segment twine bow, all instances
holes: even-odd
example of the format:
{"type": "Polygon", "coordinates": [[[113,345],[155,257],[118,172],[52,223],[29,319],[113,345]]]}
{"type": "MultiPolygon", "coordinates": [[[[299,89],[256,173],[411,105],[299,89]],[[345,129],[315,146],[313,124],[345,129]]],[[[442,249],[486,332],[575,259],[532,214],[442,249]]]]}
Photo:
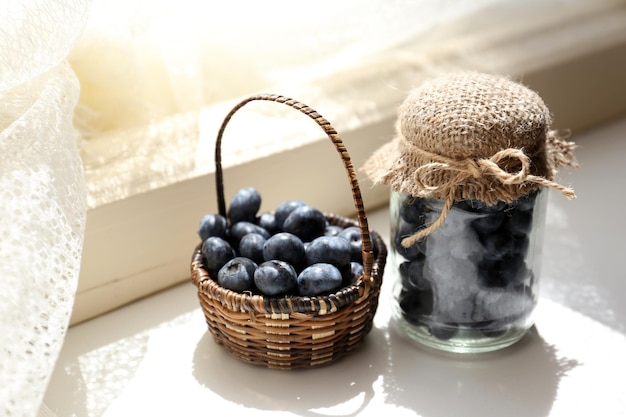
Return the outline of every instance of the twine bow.
{"type": "Polygon", "coordinates": [[[437,219],[427,227],[402,240],[402,246],[408,248],[417,241],[433,232],[443,224],[455,200],[457,187],[469,179],[477,179],[487,177],[492,178],[504,185],[521,185],[527,183],[532,183],[556,189],[570,199],[576,198],[574,191],[570,188],[565,187],[543,177],[529,174],[531,159],[520,149],[510,148],[499,151],[489,158],[455,160],[417,148],[413,145],[414,149],[424,156],[434,161],[418,167],[414,174],[414,178],[418,185],[424,190],[423,196],[427,196],[434,191],[438,191],[442,194],[447,196],[441,213],[437,219]],[[446,183],[433,185],[428,183],[427,177],[437,171],[447,171],[454,175],[446,183]],[[498,164],[504,160],[518,160],[521,167],[517,172],[508,172],[498,164]]]}

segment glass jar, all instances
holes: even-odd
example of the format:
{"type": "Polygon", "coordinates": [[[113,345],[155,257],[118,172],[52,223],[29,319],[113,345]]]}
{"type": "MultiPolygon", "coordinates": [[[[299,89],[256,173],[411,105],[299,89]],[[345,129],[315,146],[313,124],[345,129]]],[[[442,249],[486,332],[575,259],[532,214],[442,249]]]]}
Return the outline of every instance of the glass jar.
{"type": "Polygon", "coordinates": [[[408,247],[402,246],[402,240],[430,224],[439,217],[445,202],[435,199],[415,198],[405,193],[392,191],[390,205],[391,227],[390,263],[387,267],[393,278],[393,317],[408,336],[421,344],[445,351],[474,353],[492,351],[506,347],[521,339],[533,325],[533,312],[537,303],[540,263],[548,193],[543,189],[530,193],[513,203],[499,203],[491,207],[478,200],[455,201],[443,224],[433,232],[408,247]]]}

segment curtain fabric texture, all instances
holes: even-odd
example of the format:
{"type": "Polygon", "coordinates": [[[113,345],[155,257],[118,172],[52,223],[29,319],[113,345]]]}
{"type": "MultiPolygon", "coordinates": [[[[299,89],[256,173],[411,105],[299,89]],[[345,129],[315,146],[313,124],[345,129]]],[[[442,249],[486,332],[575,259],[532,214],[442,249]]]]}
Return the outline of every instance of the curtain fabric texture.
{"type": "Polygon", "coordinates": [[[79,94],[79,83],[65,58],[81,33],[88,12],[90,2],[79,0],[36,1],[7,0],[0,5],[0,142],[0,375],[0,416],[33,416],[37,414],[67,330],[77,284],[86,214],[84,175],[78,149],[78,136],[72,121],[79,94]]]}

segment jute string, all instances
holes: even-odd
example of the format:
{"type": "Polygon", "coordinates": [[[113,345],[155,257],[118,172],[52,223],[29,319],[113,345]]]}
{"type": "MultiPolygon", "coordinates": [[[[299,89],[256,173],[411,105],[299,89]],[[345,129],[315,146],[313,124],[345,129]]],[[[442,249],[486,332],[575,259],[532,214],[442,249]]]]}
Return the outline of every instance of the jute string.
{"type": "Polygon", "coordinates": [[[401,243],[406,249],[422,238],[432,233],[443,224],[454,203],[457,192],[457,187],[463,185],[466,180],[472,178],[476,179],[483,178],[496,180],[503,185],[515,185],[534,184],[555,189],[561,192],[567,199],[576,199],[573,189],[564,186],[540,176],[529,174],[531,159],[524,153],[523,149],[510,148],[504,149],[487,158],[467,158],[458,160],[423,150],[407,139],[400,135],[403,144],[419,155],[432,161],[417,168],[414,173],[414,179],[424,191],[423,197],[434,191],[447,196],[440,215],[435,221],[425,228],[420,230],[414,234],[403,239],[401,243]],[[449,181],[444,183],[432,184],[428,182],[428,177],[438,171],[447,171],[452,175],[449,181]],[[517,160],[521,168],[516,172],[508,172],[498,164],[505,160],[517,160]]]}

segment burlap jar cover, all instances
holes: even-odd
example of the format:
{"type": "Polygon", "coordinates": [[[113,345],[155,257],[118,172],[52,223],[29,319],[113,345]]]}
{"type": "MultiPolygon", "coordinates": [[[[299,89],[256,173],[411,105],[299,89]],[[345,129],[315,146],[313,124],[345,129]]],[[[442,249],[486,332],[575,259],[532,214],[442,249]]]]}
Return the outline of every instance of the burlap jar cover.
{"type": "Polygon", "coordinates": [[[402,240],[402,245],[408,247],[441,226],[455,201],[470,199],[478,199],[491,206],[501,201],[510,203],[539,188],[550,187],[558,190],[571,200],[576,197],[574,191],[553,181],[559,166],[577,166],[573,155],[574,143],[563,140],[550,127],[552,120],[549,110],[537,93],[505,77],[474,72],[462,72],[446,75],[424,83],[410,93],[400,107],[394,139],[377,150],[365,163],[364,170],[373,182],[389,185],[393,191],[408,193],[415,197],[439,199],[445,201],[440,217],[425,228],[402,240]]]}

